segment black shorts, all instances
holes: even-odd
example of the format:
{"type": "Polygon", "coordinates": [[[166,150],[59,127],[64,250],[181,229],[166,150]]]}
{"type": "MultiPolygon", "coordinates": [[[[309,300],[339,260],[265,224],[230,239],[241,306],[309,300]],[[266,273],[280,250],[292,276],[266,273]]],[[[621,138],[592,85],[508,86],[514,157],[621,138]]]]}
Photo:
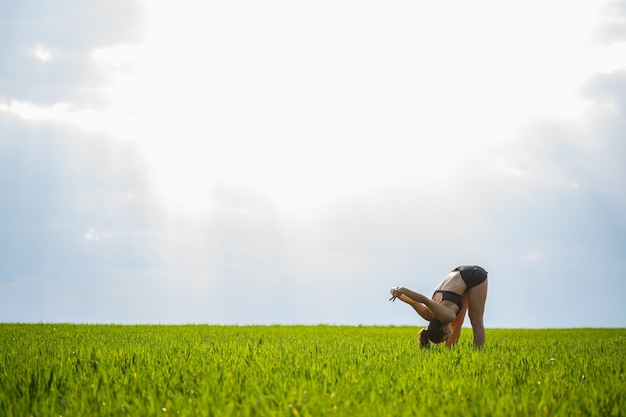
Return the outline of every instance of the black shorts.
{"type": "Polygon", "coordinates": [[[461,277],[467,286],[468,289],[475,287],[487,280],[487,271],[483,268],[479,266],[473,265],[464,265],[456,268],[452,271],[456,271],[460,272],[461,277]]]}

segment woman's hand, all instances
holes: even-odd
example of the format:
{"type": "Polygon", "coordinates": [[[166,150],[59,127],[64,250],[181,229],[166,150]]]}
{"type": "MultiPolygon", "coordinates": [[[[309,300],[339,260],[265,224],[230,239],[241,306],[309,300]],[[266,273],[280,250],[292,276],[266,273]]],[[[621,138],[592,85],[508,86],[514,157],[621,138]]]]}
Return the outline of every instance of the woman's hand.
{"type": "Polygon", "coordinates": [[[395,286],[397,287],[392,287],[390,290],[391,296],[390,301],[395,301],[395,299],[401,295],[402,295],[401,289],[403,288],[399,286],[395,286]]]}

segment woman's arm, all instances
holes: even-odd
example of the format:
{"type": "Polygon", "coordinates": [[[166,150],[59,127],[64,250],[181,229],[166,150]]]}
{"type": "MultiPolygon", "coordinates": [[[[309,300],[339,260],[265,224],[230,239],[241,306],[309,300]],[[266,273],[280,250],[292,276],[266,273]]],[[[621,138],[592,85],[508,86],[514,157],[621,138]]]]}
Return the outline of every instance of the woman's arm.
{"type": "Polygon", "coordinates": [[[404,294],[400,294],[397,298],[406,303],[412,306],[415,311],[423,318],[428,321],[435,319],[435,315],[424,305],[411,299],[404,294]]]}
{"type": "Polygon", "coordinates": [[[424,304],[435,316],[438,319],[444,323],[449,323],[455,320],[456,314],[454,310],[435,302],[429,298],[421,294],[408,289],[404,287],[394,287],[391,300],[392,300],[403,295],[416,302],[424,304]]]}

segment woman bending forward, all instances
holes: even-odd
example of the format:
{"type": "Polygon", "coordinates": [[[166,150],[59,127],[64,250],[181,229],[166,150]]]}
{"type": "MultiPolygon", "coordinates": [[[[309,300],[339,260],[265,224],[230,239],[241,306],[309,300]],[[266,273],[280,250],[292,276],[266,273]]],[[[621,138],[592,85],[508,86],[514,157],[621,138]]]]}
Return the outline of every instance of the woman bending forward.
{"type": "Polygon", "coordinates": [[[457,343],[460,335],[466,312],[468,312],[472,328],[474,346],[481,348],[485,342],[485,330],[483,320],[488,284],[487,271],[480,266],[472,265],[464,265],[456,268],[448,274],[435,290],[432,299],[403,287],[391,287],[391,302],[397,298],[410,305],[421,317],[430,322],[427,329],[420,330],[419,341],[420,347],[428,347],[430,342],[437,343],[445,342],[448,347],[457,343]]]}

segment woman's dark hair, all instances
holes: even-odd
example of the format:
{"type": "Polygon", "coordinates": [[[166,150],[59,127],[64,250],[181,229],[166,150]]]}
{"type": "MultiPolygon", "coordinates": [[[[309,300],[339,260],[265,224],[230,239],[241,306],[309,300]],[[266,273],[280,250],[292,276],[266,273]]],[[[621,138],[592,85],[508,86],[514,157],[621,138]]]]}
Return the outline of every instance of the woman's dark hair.
{"type": "Polygon", "coordinates": [[[419,344],[421,348],[429,347],[430,342],[437,343],[441,343],[443,340],[444,334],[442,321],[435,319],[429,322],[428,329],[422,329],[419,334],[419,344]]]}

